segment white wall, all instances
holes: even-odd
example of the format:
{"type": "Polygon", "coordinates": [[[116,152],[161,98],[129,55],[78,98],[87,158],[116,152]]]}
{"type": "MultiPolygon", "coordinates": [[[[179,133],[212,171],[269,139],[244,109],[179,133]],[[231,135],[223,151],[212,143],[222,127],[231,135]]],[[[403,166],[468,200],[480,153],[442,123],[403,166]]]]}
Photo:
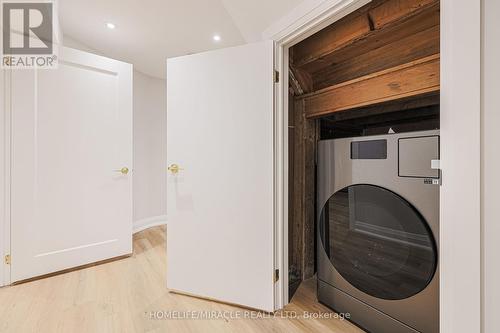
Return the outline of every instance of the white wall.
{"type": "Polygon", "coordinates": [[[482,275],[482,311],[483,333],[495,333],[500,332],[500,239],[500,151],[499,147],[500,139],[500,42],[500,22],[497,17],[500,12],[500,0],[483,0],[483,55],[482,82],[483,86],[482,101],[483,105],[482,112],[482,219],[483,226],[482,235],[483,250],[482,275]]]}
{"type": "Polygon", "coordinates": [[[4,270],[5,266],[3,261],[4,251],[6,252],[5,245],[5,235],[6,237],[5,229],[7,221],[6,216],[5,188],[6,184],[5,166],[6,140],[6,118],[4,86],[4,70],[0,68],[0,256],[2,257],[0,263],[0,286],[4,286],[4,270]]]}
{"type": "Polygon", "coordinates": [[[78,41],[77,41],[70,37],[64,34],[63,39],[63,44],[64,46],[95,54],[102,55],[100,52],[78,41]]]}
{"type": "MultiPolygon", "coordinates": [[[[149,76],[134,70],[134,168],[133,172],[134,178],[133,184],[134,188],[134,230],[138,231],[142,228],[166,222],[166,178],[167,174],[166,147],[166,81],[149,76]]],[[[65,46],[96,54],[104,55],[66,35],[65,34],[63,42],[65,46]]]]}
{"type": "Polygon", "coordinates": [[[480,50],[481,16],[480,0],[442,0],[441,5],[441,144],[441,158],[443,173],[443,185],[440,190],[440,320],[440,333],[466,333],[479,332],[481,323],[481,235],[480,231],[481,195],[480,153],[481,147],[480,115],[481,105],[481,54],[480,50]]]}
{"type": "Polygon", "coordinates": [[[164,219],[166,214],[166,180],[167,172],[166,149],[166,84],[165,80],[154,78],[135,71],[134,76],[134,221],[143,221],[150,218],[164,219]]]}

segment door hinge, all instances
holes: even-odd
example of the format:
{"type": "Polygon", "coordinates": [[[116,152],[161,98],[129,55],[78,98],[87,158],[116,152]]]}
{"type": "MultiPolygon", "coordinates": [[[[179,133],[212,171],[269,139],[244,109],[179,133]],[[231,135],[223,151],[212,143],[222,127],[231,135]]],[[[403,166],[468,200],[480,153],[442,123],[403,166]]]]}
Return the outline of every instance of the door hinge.
{"type": "Polygon", "coordinates": [[[279,279],[279,269],[276,269],[274,273],[273,282],[276,283],[279,279]]]}
{"type": "Polygon", "coordinates": [[[11,256],[9,253],[7,256],[6,254],[4,258],[5,264],[10,265],[11,263],[11,256]]]}
{"type": "Polygon", "coordinates": [[[274,73],[273,77],[274,83],[279,83],[280,75],[279,76],[279,71],[275,70],[274,69],[274,73]]]}

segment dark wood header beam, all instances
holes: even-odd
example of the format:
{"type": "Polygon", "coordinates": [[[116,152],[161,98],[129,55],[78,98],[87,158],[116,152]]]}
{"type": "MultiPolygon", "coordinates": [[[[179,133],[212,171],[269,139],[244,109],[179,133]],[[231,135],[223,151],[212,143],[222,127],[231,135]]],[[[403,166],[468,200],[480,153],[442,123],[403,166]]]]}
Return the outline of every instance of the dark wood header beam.
{"type": "Polygon", "coordinates": [[[422,58],[435,54],[440,53],[440,27],[437,25],[430,28],[402,38],[391,43],[378,48],[373,49],[347,59],[341,62],[337,62],[313,74],[314,90],[318,90],[379,71],[397,66],[422,58]]]}
{"type": "Polygon", "coordinates": [[[310,94],[305,95],[301,97],[305,102],[306,117],[316,117],[331,114],[340,111],[404,99],[410,97],[423,95],[439,91],[440,87],[440,69],[439,54],[427,57],[382,71],[326,88],[310,94]]]}
{"type": "Polygon", "coordinates": [[[351,14],[300,43],[293,48],[293,63],[295,67],[300,68],[312,74],[366,52],[400,40],[417,33],[439,25],[439,0],[378,0],[351,14]]]}

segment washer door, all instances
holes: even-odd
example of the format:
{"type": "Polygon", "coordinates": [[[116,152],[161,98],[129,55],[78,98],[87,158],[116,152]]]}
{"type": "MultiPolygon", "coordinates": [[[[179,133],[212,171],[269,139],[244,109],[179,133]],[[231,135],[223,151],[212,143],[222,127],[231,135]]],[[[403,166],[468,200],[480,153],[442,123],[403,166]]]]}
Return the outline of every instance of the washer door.
{"type": "Polygon", "coordinates": [[[428,224],[417,210],[407,201],[392,191],[374,185],[353,185],[337,192],[327,201],[321,213],[319,226],[322,245],[334,267],[350,284],[367,294],[378,298],[390,300],[401,300],[412,296],[425,289],[432,279],[436,270],[437,262],[437,253],[435,241],[428,224]]]}

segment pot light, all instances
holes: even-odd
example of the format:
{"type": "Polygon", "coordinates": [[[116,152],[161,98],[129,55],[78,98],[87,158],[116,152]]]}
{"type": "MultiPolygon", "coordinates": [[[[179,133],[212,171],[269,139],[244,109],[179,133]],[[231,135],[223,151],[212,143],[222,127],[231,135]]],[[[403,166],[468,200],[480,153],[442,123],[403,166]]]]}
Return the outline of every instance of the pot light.
{"type": "Polygon", "coordinates": [[[221,36],[216,34],[216,35],[213,36],[213,40],[216,42],[219,42],[221,40],[221,36]]]}
{"type": "Polygon", "coordinates": [[[109,29],[114,29],[116,28],[115,24],[114,24],[110,22],[108,22],[107,24],[106,22],[106,27],[109,29]]]}

